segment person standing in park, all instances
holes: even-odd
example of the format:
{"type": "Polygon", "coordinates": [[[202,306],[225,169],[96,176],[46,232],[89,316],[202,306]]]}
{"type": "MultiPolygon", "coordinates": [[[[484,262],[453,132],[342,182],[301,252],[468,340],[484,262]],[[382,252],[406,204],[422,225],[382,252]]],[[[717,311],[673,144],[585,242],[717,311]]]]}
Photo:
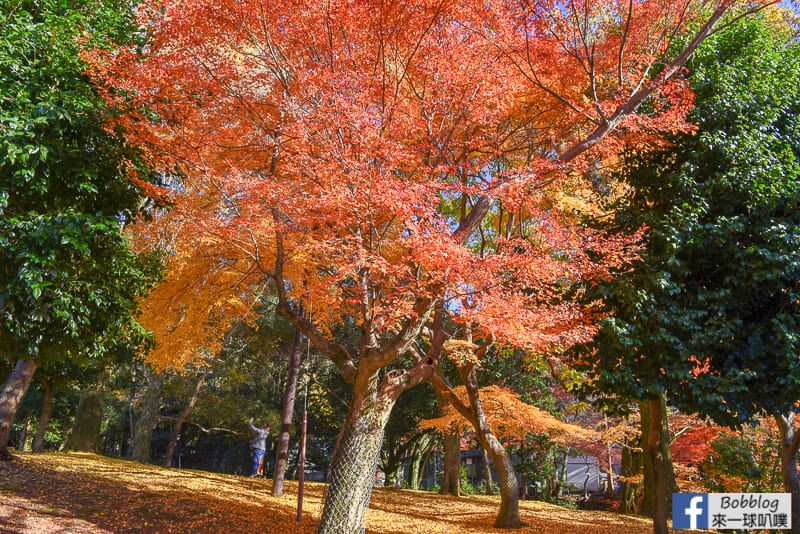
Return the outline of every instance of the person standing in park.
{"type": "Polygon", "coordinates": [[[265,452],[267,449],[267,440],[270,430],[270,426],[266,423],[262,428],[256,427],[253,423],[253,418],[249,418],[249,427],[255,434],[250,443],[252,453],[253,461],[251,477],[264,476],[264,466],[265,452]]]}

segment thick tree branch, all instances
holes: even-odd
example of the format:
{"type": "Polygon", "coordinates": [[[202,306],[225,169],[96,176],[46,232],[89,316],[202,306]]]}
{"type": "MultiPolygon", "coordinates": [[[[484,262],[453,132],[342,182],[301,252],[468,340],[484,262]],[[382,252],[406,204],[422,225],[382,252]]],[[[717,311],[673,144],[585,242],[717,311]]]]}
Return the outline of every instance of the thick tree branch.
{"type": "Polygon", "coordinates": [[[365,353],[371,367],[377,369],[385,366],[396,360],[399,356],[408,352],[416,339],[419,335],[422,328],[428,321],[435,305],[435,301],[426,298],[422,298],[417,300],[413,309],[414,316],[408,319],[398,334],[394,336],[388,344],[370,349],[365,353]]]}
{"type": "Polygon", "coordinates": [[[276,224],[276,251],[275,270],[273,274],[278,296],[278,304],[275,311],[288,320],[292,326],[304,334],[319,351],[334,362],[345,380],[350,383],[354,381],[356,373],[356,367],[348,350],[343,345],[331,341],[319,331],[313,323],[291,305],[286,289],[286,282],[283,276],[283,271],[285,256],[282,235],[279,228],[278,214],[273,209],[273,218],[276,224]]]}
{"type": "Polygon", "coordinates": [[[405,351],[415,356],[416,365],[408,370],[393,370],[388,372],[381,385],[381,394],[398,398],[401,393],[414,387],[429,379],[436,374],[443,345],[447,338],[443,325],[444,310],[443,305],[439,303],[436,307],[433,320],[433,333],[430,344],[424,355],[420,354],[416,347],[409,345],[405,351]]]}

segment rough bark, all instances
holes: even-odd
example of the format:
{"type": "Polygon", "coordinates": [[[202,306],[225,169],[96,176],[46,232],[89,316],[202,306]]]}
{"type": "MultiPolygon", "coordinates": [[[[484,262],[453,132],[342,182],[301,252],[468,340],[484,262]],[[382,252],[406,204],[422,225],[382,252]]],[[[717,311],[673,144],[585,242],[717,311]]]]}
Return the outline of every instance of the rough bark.
{"type": "Polygon", "coordinates": [[[485,482],[485,486],[484,491],[486,495],[494,495],[494,482],[491,469],[491,464],[489,455],[487,449],[484,447],[482,450],[484,473],[485,482]]]}
{"type": "Polygon", "coordinates": [[[103,417],[103,408],[105,396],[104,384],[102,382],[95,388],[85,390],[81,396],[70,435],[64,447],[67,451],[92,452],[96,454],[103,417]]]}
{"type": "Polygon", "coordinates": [[[33,428],[33,418],[30,413],[23,422],[19,436],[17,450],[30,452],[32,449],[32,439],[31,435],[33,428]]]}
{"type": "Polygon", "coordinates": [[[298,381],[302,357],[302,333],[295,328],[293,336],[289,360],[287,381],[283,404],[281,427],[277,442],[276,459],[273,481],[272,496],[279,496],[283,495],[283,487],[288,459],[290,434],[297,392],[298,381]]]}
{"type": "Polygon", "coordinates": [[[136,419],[131,460],[147,464],[150,460],[151,441],[153,431],[158,421],[158,409],[161,398],[163,385],[165,377],[164,373],[150,372],[149,376],[148,384],[141,406],[139,417],[136,419]]]}
{"type": "Polygon", "coordinates": [[[461,484],[460,434],[456,431],[449,431],[444,434],[444,473],[440,493],[452,495],[457,497],[462,495],[461,484]]]}
{"type": "Polygon", "coordinates": [[[409,478],[409,487],[415,490],[419,489],[421,480],[423,473],[423,468],[430,456],[434,443],[433,435],[429,433],[419,434],[415,440],[412,448],[410,469],[409,478]]]}
{"type": "MultiPolygon", "coordinates": [[[[449,494],[457,497],[462,495],[461,485],[460,435],[458,431],[450,429],[443,432],[444,437],[443,442],[443,449],[444,455],[443,464],[443,478],[440,490],[440,494],[449,494]]],[[[438,406],[441,414],[450,403],[449,398],[438,389],[440,388],[434,388],[438,406]]]]}
{"type": "Polygon", "coordinates": [[[639,501],[642,485],[640,478],[642,471],[642,455],[640,450],[634,450],[628,446],[622,449],[622,464],[621,468],[622,482],[622,495],[623,513],[630,514],[637,514],[639,511],[639,501]]]}
{"type": "Polygon", "coordinates": [[[207,366],[196,381],[192,396],[187,404],[178,415],[171,430],[170,439],[162,463],[162,467],[171,467],[173,455],[175,451],[183,425],[195,407],[200,395],[203,386],[211,370],[211,366],[207,366]]]}
{"type": "Polygon", "coordinates": [[[330,482],[317,532],[323,534],[362,533],[365,528],[366,510],[369,503],[385,427],[396,397],[379,392],[378,372],[366,373],[362,368],[356,377],[352,398],[339,440],[331,461],[330,482]]]}
{"type": "Polygon", "coordinates": [[[798,474],[797,456],[800,443],[800,433],[796,432],[793,425],[796,414],[790,413],[775,417],[780,433],[781,443],[781,466],[784,491],[792,494],[791,502],[792,528],[791,533],[800,534],[800,478],[798,474]]]}
{"type": "Polygon", "coordinates": [[[30,384],[37,366],[32,360],[18,360],[15,366],[0,392],[0,461],[11,461],[12,457],[8,450],[8,443],[16,412],[30,384]]]}
{"type": "Polygon", "coordinates": [[[44,438],[49,424],[49,420],[51,415],[53,395],[53,380],[49,376],[44,382],[44,394],[42,410],[36,435],[33,442],[32,452],[37,453],[41,453],[44,449],[44,438]]]}
{"type": "Polygon", "coordinates": [[[675,488],[675,483],[671,457],[669,437],[667,425],[665,400],[663,396],[644,400],[640,404],[642,419],[642,442],[644,466],[645,505],[642,510],[653,518],[654,534],[668,534],[667,521],[671,508],[671,496],[675,488]]]}

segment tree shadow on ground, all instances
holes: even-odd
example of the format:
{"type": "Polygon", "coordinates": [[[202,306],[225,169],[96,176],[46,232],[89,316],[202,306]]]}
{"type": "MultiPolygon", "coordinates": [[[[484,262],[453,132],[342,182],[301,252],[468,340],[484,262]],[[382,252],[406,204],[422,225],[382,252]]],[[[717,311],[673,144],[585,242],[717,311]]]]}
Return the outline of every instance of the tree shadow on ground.
{"type": "MultiPolygon", "coordinates": [[[[283,497],[271,497],[272,480],[190,470],[168,469],[89,454],[65,453],[17,453],[14,462],[0,462],[0,530],[3,534],[30,533],[207,533],[229,533],[310,534],[315,531],[320,517],[325,484],[309,483],[305,484],[303,522],[297,522],[297,481],[285,481],[283,497]]],[[[366,522],[366,534],[486,534],[490,533],[643,534],[652,532],[652,523],[646,520],[610,513],[572,510],[534,501],[520,502],[521,519],[530,526],[508,531],[492,528],[499,506],[499,497],[469,496],[458,498],[427,492],[378,487],[373,492],[366,522]]]]}
{"type": "MultiPolygon", "coordinates": [[[[0,532],[23,532],[31,514],[45,515],[58,525],[75,521],[115,533],[140,532],[173,532],[177,533],[214,532],[238,533],[253,532],[313,532],[315,525],[310,514],[305,514],[302,525],[296,522],[296,511],[289,498],[282,503],[270,496],[271,481],[230,476],[215,476],[205,473],[161,469],[154,466],[134,464],[92,455],[49,453],[36,456],[17,453],[13,462],[0,462],[0,494],[11,494],[18,499],[13,506],[5,506],[0,513],[0,532]],[[20,497],[28,502],[23,506],[20,497]]],[[[310,499],[321,499],[321,489],[307,493],[310,499]]]]}

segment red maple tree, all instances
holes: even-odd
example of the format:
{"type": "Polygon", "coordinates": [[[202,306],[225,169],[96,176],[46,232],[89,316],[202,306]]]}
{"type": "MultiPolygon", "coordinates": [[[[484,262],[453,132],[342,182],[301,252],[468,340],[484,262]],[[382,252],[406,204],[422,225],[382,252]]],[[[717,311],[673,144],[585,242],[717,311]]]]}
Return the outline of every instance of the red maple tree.
{"type": "MultiPolygon", "coordinates": [[[[280,311],[338,366],[344,378],[354,385],[354,395],[331,466],[332,477],[319,531],[353,532],[360,529],[384,426],[397,396],[432,375],[446,334],[436,327],[418,359],[410,349],[429,320],[441,322],[445,312],[465,324],[479,325],[501,342],[543,352],[589,338],[594,330],[594,313],[562,299],[564,288],[577,280],[606,275],[629,251],[628,244],[571,224],[555,201],[564,183],[580,178],[589,166],[612,165],[622,143],[657,143],[662,132],[691,128],[683,119],[692,95],[676,75],[689,55],[725,13],[739,6],[734,1],[460,2],[446,0],[330,2],[316,3],[281,0],[146,0],[138,9],[148,40],[144,47],[92,53],[93,76],[106,87],[108,97],[131,110],[120,123],[135,143],[148,147],[155,167],[184,175],[185,193],[195,199],[182,207],[199,246],[224,249],[240,267],[242,285],[262,277],[274,281],[280,311]],[[346,345],[333,338],[333,327],[343,322],[358,327],[359,339],[346,345]],[[410,363],[384,371],[403,357],[410,363]],[[636,112],[647,101],[648,113],[636,112]]],[[[497,526],[516,524],[518,517],[500,517],[497,526]]]]}

